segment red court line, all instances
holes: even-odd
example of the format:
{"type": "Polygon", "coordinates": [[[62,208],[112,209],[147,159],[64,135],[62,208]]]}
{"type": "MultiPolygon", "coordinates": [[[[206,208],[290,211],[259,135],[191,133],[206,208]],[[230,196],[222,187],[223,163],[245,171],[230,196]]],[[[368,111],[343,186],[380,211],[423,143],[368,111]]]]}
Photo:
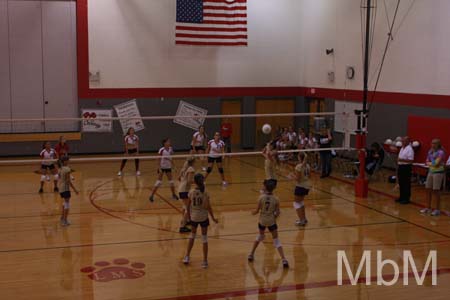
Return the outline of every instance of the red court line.
{"type": "MultiPolygon", "coordinates": [[[[161,300],[202,300],[223,299],[256,295],[262,295],[274,293],[279,293],[292,291],[313,289],[339,286],[337,280],[332,280],[328,281],[316,282],[270,287],[264,288],[254,288],[239,290],[207,294],[179,296],[158,299],[161,300]]],[[[437,275],[450,274],[450,268],[443,268],[436,271],[437,275]]],[[[383,275],[384,280],[390,280],[394,278],[393,274],[383,275]]],[[[343,281],[342,287],[351,285],[350,279],[347,279],[343,281]]],[[[365,283],[367,277],[362,277],[358,279],[358,283],[365,283]]],[[[376,275],[369,278],[376,284],[377,279],[376,275]]],[[[406,275],[410,278],[414,276],[414,274],[411,272],[406,275]]],[[[400,273],[399,280],[403,279],[404,273],[400,273]]],[[[431,270],[426,273],[427,277],[431,275],[431,270]]]]}

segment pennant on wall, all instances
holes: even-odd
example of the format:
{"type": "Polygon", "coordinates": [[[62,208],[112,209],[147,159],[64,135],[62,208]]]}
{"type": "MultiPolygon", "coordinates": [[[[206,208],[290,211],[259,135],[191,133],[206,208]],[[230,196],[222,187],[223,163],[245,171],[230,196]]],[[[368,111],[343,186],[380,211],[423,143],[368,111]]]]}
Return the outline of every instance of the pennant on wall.
{"type": "Polygon", "coordinates": [[[177,0],[176,44],[181,45],[220,46],[247,46],[247,0],[177,0]]]}

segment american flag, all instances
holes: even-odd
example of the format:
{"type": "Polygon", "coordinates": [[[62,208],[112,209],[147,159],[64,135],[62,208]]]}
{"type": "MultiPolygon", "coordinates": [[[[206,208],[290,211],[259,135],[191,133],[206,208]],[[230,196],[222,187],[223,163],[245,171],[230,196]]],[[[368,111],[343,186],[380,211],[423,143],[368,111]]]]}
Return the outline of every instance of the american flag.
{"type": "Polygon", "coordinates": [[[181,45],[220,46],[247,46],[247,0],[177,0],[176,44],[181,45]]]}

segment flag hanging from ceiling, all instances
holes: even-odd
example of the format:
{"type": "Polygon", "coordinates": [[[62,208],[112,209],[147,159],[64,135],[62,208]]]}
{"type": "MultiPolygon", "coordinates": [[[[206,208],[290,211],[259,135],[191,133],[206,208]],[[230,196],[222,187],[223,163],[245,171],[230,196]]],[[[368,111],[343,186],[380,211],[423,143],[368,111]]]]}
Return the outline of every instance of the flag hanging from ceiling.
{"type": "Polygon", "coordinates": [[[176,44],[181,45],[216,46],[247,46],[247,0],[177,0],[176,22],[176,44]]]}

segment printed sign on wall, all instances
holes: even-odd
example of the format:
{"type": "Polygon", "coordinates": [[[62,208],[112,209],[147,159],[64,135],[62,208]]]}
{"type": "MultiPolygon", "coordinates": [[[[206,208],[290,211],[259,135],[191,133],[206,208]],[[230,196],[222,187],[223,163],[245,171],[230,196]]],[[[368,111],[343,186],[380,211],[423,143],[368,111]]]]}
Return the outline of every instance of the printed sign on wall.
{"type": "Polygon", "coordinates": [[[111,119],[113,114],[111,109],[82,109],[82,132],[112,132],[112,121],[111,119]],[[99,118],[109,118],[109,120],[99,120],[99,118]]]}
{"type": "Polygon", "coordinates": [[[174,123],[190,128],[196,130],[202,125],[203,125],[205,120],[204,116],[206,116],[208,112],[207,110],[198,107],[183,101],[180,101],[175,118],[174,119],[174,123]],[[187,118],[185,117],[181,118],[177,116],[195,116],[199,118],[187,118]]]}
{"type": "Polygon", "coordinates": [[[120,120],[120,124],[125,135],[129,128],[133,127],[135,130],[137,132],[145,129],[137,104],[135,99],[132,100],[115,106],[113,106],[119,118],[125,118],[120,120]]]}

